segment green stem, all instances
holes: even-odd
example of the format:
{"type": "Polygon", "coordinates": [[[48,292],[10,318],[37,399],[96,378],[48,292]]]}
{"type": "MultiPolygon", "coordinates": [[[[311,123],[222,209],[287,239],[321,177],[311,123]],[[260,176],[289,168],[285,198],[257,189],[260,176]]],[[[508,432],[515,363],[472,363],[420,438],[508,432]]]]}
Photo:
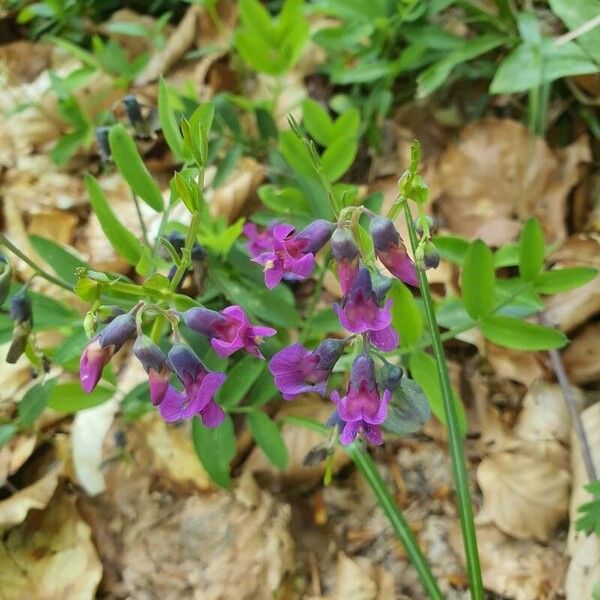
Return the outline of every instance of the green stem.
{"type": "Polygon", "coordinates": [[[0,233],[0,245],[4,246],[31,267],[35,272],[35,274],[43,278],[57,286],[69,291],[73,292],[72,286],[65,281],[49,273],[37,265],[33,260],[28,257],[11,242],[7,239],[5,235],[0,233]]]}
{"type": "Polygon", "coordinates": [[[142,213],[140,203],[138,196],[134,193],[132,193],[133,199],[141,229],[144,242],[147,247],[151,249],[151,245],[149,241],[146,225],[142,213]]]}
{"type": "MultiPolygon", "coordinates": [[[[408,557],[420,576],[423,585],[429,597],[434,600],[443,600],[443,596],[426,558],[422,552],[414,535],[406,519],[398,506],[392,493],[378,471],[375,464],[369,454],[363,450],[358,443],[355,442],[343,448],[365,479],[389,521],[397,537],[403,545],[408,557]]],[[[327,436],[330,431],[321,424],[313,420],[299,417],[287,417],[286,421],[315,431],[327,436]]]]}
{"type": "Polygon", "coordinates": [[[191,255],[192,246],[197,239],[200,219],[200,214],[197,210],[193,215],[190,224],[182,253],[181,260],[173,277],[170,283],[170,289],[175,291],[192,262],[191,255]]]}
{"type": "MultiPolygon", "coordinates": [[[[417,273],[430,335],[442,394],[447,425],[451,460],[455,484],[467,566],[467,571],[472,599],[479,600],[484,600],[484,594],[469,485],[465,454],[459,424],[458,416],[453,399],[453,393],[439,329],[436,320],[432,298],[425,272],[417,267],[417,273]]],[[[405,218],[407,225],[413,254],[417,248],[418,242],[411,212],[406,199],[404,205],[405,218]]]]}

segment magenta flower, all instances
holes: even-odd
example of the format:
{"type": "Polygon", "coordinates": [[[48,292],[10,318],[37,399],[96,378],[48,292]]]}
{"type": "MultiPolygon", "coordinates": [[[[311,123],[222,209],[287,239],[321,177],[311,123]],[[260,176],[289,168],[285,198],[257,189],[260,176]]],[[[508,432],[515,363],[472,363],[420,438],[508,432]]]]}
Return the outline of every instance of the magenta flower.
{"type": "Polygon", "coordinates": [[[397,334],[391,325],[391,308],[392,300],[388,299],[382,309],[380,306],[376,295],[373,290],[371,276],[367,268],[361,267],[356,277],[354,284],[347,297],[343,302],[343,307],[339,304],[335,304],[334,308],[338,315],[341,325],[352,333],[368,333],[372,343],[383,351],[391,351],[397,347],[399,339],[397,334]]]}
{"type": "Polygon", "coordinates": [[[414,263],[409,256],[402,240],[392,221],[380,216],[376,216],[371,219],[370,226],[370,232],[378,258],[393,275],[402,281],[413,286],[418,286],[418,280],[414,263]]]}
{"type": "Polygon", "coordinates": [[[380,426],[385,421],[387,414],[387,408],[392,396],[391,392],[386,389],[380,397],[375,377],[375,366],[372,358],[366,355],[361,355],[353,362],[350,382],[346,395],[341,398],[337,391],[332,392],[331,398],[337,409],[338,416],[345,424],[339,439],[343,445],[349,445],[361,432],[371,444],[379,445],[383,443],[383,439],[380,426]]]}
{"type": "Polygon", "coordinates": [[[251,354],[259,358],[263,358],[258,346],[263,342],[263,338],[272,336],[277,333],[275,329],[268,327],[252,325],[244,311],[240,306],[235,305],[224,309],[221,313],[204,308],[193,308],[180,315],[189,328],[211,338],[211,345],[217,354],[222,357],[226,357],[243,348],[251,354]]]}
{"type": "Polygon", "coordinates": [[[88,342],[81,356],[80,363],[80,381],[82,389],[87,393],[91,393],[95,388],[101,376],[104,367],[129,338],[135,334],[136,330],[135,318],[130,312],[116,317],[97,335],[88,342]]]}
{"type": "Polygon", "coordinates": [[[252,259],[256,259],[263,253],[267,251],[271,251],[273,247],[273,231],[278,222],[273,222],[264,229],[260,230],[255,223],[246,223],[243,228],[243,233],[248,240],[246,247],[252,259]]]}
{"type": "Polygon", "coordinates": [[[269,369],[274,378],[276,387],[280,390],[285,400],[292,400],[300,394],[314,392],[324,397],[326,393],[327,381],[336,363],[344,351],[345,344],[344,340],[326,339],[312,352],[297,342],[285,348],[274,355],[269,364],[269,369]]]}
{"type": "Polygon", "coordinates": [[[160,405],[160,414],[165,421],[171,422],[196,416],[201,417],[203,424],[208,427],[216,427],[224,420],[225,414],[221,407],[213,400],[215,394],[227,377],[224,373],[209,371],[203,364],[191,348],[181,343],[176,343],[168,353],[168,362],[185,389],[181,392],[170,386],[167,391],[160,405]]]}
{"type": "Polygon", "coordinates": [[[354,241],[351,231],[345,227],[338,227],[332,235],[331,244],[332,253],[337,263],[338,273],[338,277],[343,295],[347,295],[351,289],[359,269],[360,253],[354,241]]]}
{"type": "Polygon", "coordinates": [[[294,227],[286,224],[279,224],[274,227],[272,248],[253,259],[264,267],[265,285],[272,290],[289,273],[300,279],[305,279],[311,275],[315,262],[315,253],[325,245],[331,236],[334,225],[323,219],[315,221],[300,232],[294,235],[294,227]]]}
{"type": "Polygon", "coordinates": [[[135,355],[141,363],[149,377],[149,384],[151,401],[154,406],[160,405],[164,398],[169,387],[171,376],[171,371],[167,363],[167,357],[157,345],[147,335],[139,335],[136,340],[133,350],[135,355]]]}

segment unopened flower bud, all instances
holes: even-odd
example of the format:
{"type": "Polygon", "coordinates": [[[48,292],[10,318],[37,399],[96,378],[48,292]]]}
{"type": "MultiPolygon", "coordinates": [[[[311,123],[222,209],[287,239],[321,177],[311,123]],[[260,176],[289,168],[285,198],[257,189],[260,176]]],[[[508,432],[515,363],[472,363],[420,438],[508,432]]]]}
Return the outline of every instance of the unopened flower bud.
{"type": "MultiPolygon", "coordinates": [[[[419,237],[423,236],[423,232],[424,233],[420,216],[417,216],[414,220],[414,225],[416,232],[419,237]]],[[[434,233],[437,225],[437,223],[435,219],[428,215],[425,216],[429,229],[429,233],[434,233]]]]}
{"type": "Polygon", "coordinates": [[[0,306],[2,306],[6,300],[8,296],[10,291],[12,274],[12,269],[10,264],[4,254],[0,253],[0,306]]]}
{"type": "Polygon", "coordinates": [[[32,312],[32,308],[31,299],[25,286],[19,292],[12,297],[10,307],[10,317],[18,324],[26,322],[33,323],[32,312]]]}
{"type": "Polygon", "coordinates": [[[400,384],[403,376],[403,368],[386,362],[380,371],[380,382],[382,389],[394,392],[400,384]]]}
{"type": "Polygon", "coordinates": [[[400,243],[400,236],[393,223],[391,220],[380,216],[374,216],[371,220],[369,229],[374,245],[376,251],[381,252],[386,252],[400,243]]]}
{"type": "Polygon", "coordinates": [[[343,340],[332,338],[327,338],[314,350],[314,355],[318,358],[317,369],[321,371],[327,371],[331,372],[345,350],[346,342],[343,340]]]}
{"type": "Polygon", "coordinates": [[[438,250],[435,246],[431,241],[427,241],[424,245],[424,253],[423,260],[425,269],[435,269],[439,266],[440,262],[440,254],[438,250]]]}
{"type": "Polygon", "coordinates": [[[127,95],[123,100],[124,105],[126,114],[132,126],[139,125],[143,123],[143,119],[140,105],[136,97],[132,95],[127,95]]]}
{"type": "Polygon", "coordinates": [[[161,404],[167,392],[171,377],[171,372],[167,362],[167,357],[157,345],[147,335],[139,335],[137,338],[133,348],[134,354],[138,359],[149,376],[149,381],[150,393],[152,404],[156,406],[161,404]]]}
{"type": "Polygon", "coordinates": [[[353,234],[349,228],[345,227],[338,227],[334,232],[331,239],[331,245],[332,253],[336,261],[347,260],[352,260],[358,257],[359,253],[359,250],[354,240],[353,234]]]}
{"type": "Polygon", "coordinates": [[[332,235],[335,225],[335,224],[323,219],[317,219],[293,237],[297,239],[307,239],[307,244],[303,250],[306,253],[316,253],[328,242],[332,235]]]}
{"type": "Polygon", "coordinates": [[[103,126],[95,128],[95,136],[96,142],[98,146],[100,156],[102,161],[105,162],[109,161],[111,157],[111,150],[109,142],[109,137],[110,127],[103,126]]]}

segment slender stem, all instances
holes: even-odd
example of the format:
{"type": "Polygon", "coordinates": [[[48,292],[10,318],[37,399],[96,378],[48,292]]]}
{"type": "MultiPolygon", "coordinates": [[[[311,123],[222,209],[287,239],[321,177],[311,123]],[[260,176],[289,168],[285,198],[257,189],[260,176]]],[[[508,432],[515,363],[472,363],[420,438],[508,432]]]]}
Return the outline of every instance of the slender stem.
{"type": "Polygon", "coordinates": [[[134,193],[132,193],[133,199],[135,206],[138,218],[142,232],[142,235],[144,242],[148,248],[151,248],[151,245],[149,241],[146,225],[144,219],[142,215],[140,203],[138,196],[134,193]]]}
{"type": "MultiPolygon", "coordinates": [[[[568,377],[560,353],[555,348],[548,351],[552,368],[560,385],[563,396],[571,417],[571,420],[577,436],[588,480],[592,482],[598,479],[597,473],[586,432],[582,422],[568,377]]],[[[539,321],[542,325],[551,326],[543,313],[537,316],[539,321]]]]}
{"type": "Polygon", "coordinates": [[[197,239],[200,217],[199,211],[196,211],[193,215],[190,224],[182,253],[181,260],[173,277],[170,283],[170,290],[176,291],[182,279],[191,263],[191,250],[194,243],[197,239]]]}
{"type": "MultiPolygon", "coordinates": [[[[426,558],[422,552],[414,535],[407,521],[387,485],[379,473],[370,455],[362,449],[358,443],[355,442],[343,448],[365,479],[389,521],[396,535],[405,548],[408,557],[420,576],[423,585],[429,597],[434,600],[443,600],[443,596],[426,558]]],[[[285,417],[286,421],[317,432],[325,436],[329,434],[330,430],[317,421],[300,417],[285,417]]]]}
{"type": "MultiPolygon", "coordinates": [[[[431,294],[425,272],[417,266],[417,271],[423,303],[428,324],[444,404],[444,408],[447,424],[450,452],[459,510],[471,597],[476,600],[484,600],[484,595],[470,492],[463,441],[460,432],[458,416],[454,402],[450,379],[439,330],[436,319],[431,294]]],[[[418,242],[408,201],[404,201],[404,210],[413,254],[417,248],[418,242]]]]}
{"type": "Polygon", "coordinates": [[[566,33],[555,40],[555,45],[560,46],[581,36],[595,28],[600,26],[600,14],[599,14],[575,29],[566,33]]]}
{"type": "Polygon", "coordinates": [[[314,288],[309,306],[307,310],[303,325],[299,336],[300,342],[305,341],[307,335],[310,330],[310,323],[323,288],[324,280],[330,258],[330,254],[328,254],[323,264],[319,274],[314,288]]]}
{"type": "Polygon", "coordinates": [[[0,245],[4,246],[31,267],[35,272],[39,276],[54,284],[55,285],[71,292],[74,290],[71,285],[65,281],[49,273],[36,264],[33,260],[28,257],[11,242],[6,237],[4,234],[0,233],[0,245]]]}

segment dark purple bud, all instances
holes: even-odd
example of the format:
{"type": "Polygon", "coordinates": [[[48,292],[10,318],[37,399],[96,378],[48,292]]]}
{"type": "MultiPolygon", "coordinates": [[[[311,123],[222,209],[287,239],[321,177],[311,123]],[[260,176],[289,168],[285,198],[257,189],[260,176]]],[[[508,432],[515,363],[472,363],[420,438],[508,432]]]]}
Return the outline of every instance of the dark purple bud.
{"type": "Polygon", "coordinates": [[[141,108],[139,103],[136,97],[132,95],[127,95],[123,100],[124,105],[126,114],[132,126],[138,125],[143,123],[143,118],[141,112],[141,108]]]}
{"type": "Polygon", "coordinates": [[[327,338],[315,349],[314,354],[318,359],[316,369],[326,371],[331,371],[343,353],[347,342],[343,340],[332,338],[327,338]]]}
{"type": "Polygon", "coordinates": [[[423,253],[423,263],[425,270],[430,269],[435,269],[439,266],[440,262],[440,254],[434,244],[430,241],[426,241],[424,244],[423,253]]]}
{"type": "Polygon", "coordinates": [[[12,274],[12,269],[10,264],[4,254],[0,253],[0,306],[2,306],[6,300],[8,296],[10,291],[12,274]]]}
{"type": "Polygon", "coordinates": [[[178,253],[180,254],[185,244],[185,236],[181,233],[177,231],[172,231],[167,235],[167,239],[178,253]]]}
{"type": "Polygon", "coordinates": [[[180,315],[186,326],[192,330],[197,332],[207,337],[213,337],[215,334],[215,328],[217,325],[225,322],[225,317],[218,312],[202,307],[195,307],[184,312],[180,315]]]}
{"type": "Polygon", "coordinates": [[[190,376],[194,379],[198,371],[207,371],[199,358],[189,346],[181,343],[175,343],[172,347],[168,354],[168,363],[177,376],[182,382],[187,380],[190,376]]]}
{"type": "Polygon", "coordinates": [[[389,390],[390,392],[394,392],[400,384],[403,376],[403,368],[386,362],[380,371],[380,378],[381,388],[385,390],[389,390]]]}
{"type": "Polygon", "coordinates": [[[159,372],[167,362],[167,357],[161,349],[147,336],[142,334],[138,336],[133,347],[134,356],[139,360],[146,372],[148,372],[152,369],[159,372]]]}
{"type": "Polygon", "coordinates": [[[198,242],[194,242],[191,251],[191,255],[192,261],[197,262],[204,260],[206,257],[206,253],[204,249],[198,242]]]}
{"type": "Polygon", "coordinates": [[[135,317],[130,313],[126,313],[114,318],[98,335],[99,344],[102,349],[110,346],[114,346],[115,352],[122,347],[124,343],[135,335],[136,331],[136,326],[135,317]]]}
{"type": "Polygon", "coordinates": [[[103,161],[109,160],[111,156],[111,151],[109,143],[109,137],[110,127],[102,126],[104,127],[97,127],[95,130],[95,136],[97,144],[99,149],[99,153],[103,161]]]}
{"type": "Polygon", "coordinates": [[[10,317],[18,324],[27,322],[31,325],[33,324],[32,311],[32,303],[26,287],[24,287],[12,297],[10,305],[10,317]]]}
{"type": "Polygon", "coordinates": [[[11,343],[6,356],[6,362],[10,364],[15,364],[17,361],[25,351],[31,330],[31,326],[29,322],[26,321],[21,323],[17,323],[14,329],[11,343]]]}
{"type": "Polygon", "coordinates": [[[351,368],[350,387],[355,389],[359,389],[362,382],[366,382],[368,389],[373,389],[376,387],[375,364],[373,360],[369,355],[361,354],[354,361],[351,368]]]}
{"type": "Polygon", "coordinates": [[[390,289],[393,281],[389,278],[382,275],[378,272],[375,272],[372,276],[372,285],[373,291],[379,303],[383,300],[387,293],[390,289]]]}
{"type": "Polygon", "coordinates": [[[397,246],[400,241],[400,236],[392,221],[386,218],[380,216],[376,216],[371,219],[369,230],[376,250],[382,252],[388,251],[393,246],[397,246]]]}
{"type": "Polygon", "coordinates": [[[348,227],[338,227],[334,232],[331,239],[331,245],[332,253],[336,261],[349,260],[353,260],[360,254],[351,231],[348,227]]]}
{"type": "MultiPolygon", "coordinates": [[[[414,226],[417,234],[420,238],[423,234],[423,230],[420,217],[419,216],[414,219],[414,226]]],[[[428,224],[430,233],[434,233],[437,226],[437,223],[435,219],[428,215],[427,214],[426,219],[428,224]]]]}
{"type": "Polygon", "coordinates": [[[316,253],[328,242],[332,235],[335,225],[335,224],[323,219],[318,219],[310,224],[296,235],[295,238],[298,239],[307,240],[307,244],[303,251],[306,253],[316,253]]]}

